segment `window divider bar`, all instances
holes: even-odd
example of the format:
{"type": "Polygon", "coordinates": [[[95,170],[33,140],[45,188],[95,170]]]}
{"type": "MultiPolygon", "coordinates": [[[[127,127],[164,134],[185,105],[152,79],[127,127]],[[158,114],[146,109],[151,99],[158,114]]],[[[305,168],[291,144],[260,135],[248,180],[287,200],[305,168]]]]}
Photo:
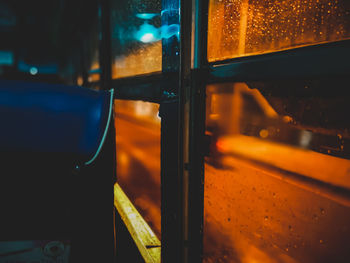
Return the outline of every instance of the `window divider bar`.
{"type": "Polygon", "coordinates": [[[207,75],[208,64],[207,59],[207,39],[208,17],[208,10],[209,0],[192,0],[192,20],[188,22],[192,29],[191,35],[192,39],[191,48],[192,57],[191,62],[187,62],[191,69],[187,88],[188,103],[185,104],[185,118],[188,122],[187,132],[188,140],[186,147],[188,152],[188,164],[186,168],[188,169],[188,224],[188,249],[187,262],[196,263],[201,263],[203,256],[203,224],[204,202],[204,153],[203,148],[205,129],[205,105],[206,101],[205,96],[205,90],[207,75]]]}
{"type": "Polygon", "coordinates": [[[336,42],[305,47],[249,57],[238,58],[210,64],[208,82],[236,81],[259,80],[271,79],[292,78],[318,77],[335,76],[347,76],[350,70],[350,65],[348,62],[350,59],[350,40],[346,40],[336,42]]]}
{"type": "MultiPolygon", "coordinates": [[[[161,91],[165,98],[161,101],[159,113],[161,117],[161,198],[162,206],[161,210],[162,246],[162,262],[173,263],[181,263],[182,253],[182,179],[181,170],[179,169],[181,147],[179,128],[180,122],[179,117],[180,105],[178,96],[179,92],[180,45],[179,40],[180,36],[180,32],[174,36],[162,38],[162,74],[174,74],[176,81],[163,86],[161,91]]],[[[162,27],[180,28],[180,0],[161,0],[162,7],[161,16],[162,27]]]]}
{"type": "Polygon", "coordinates": [[[163,91],[169,86],[173,86],[177,84],[178,80],[178,75],[175,73],[156,73],[145,75],[125,78],[115,79],[111,81],[110,87],[115,89],[116,98],[119,99],[142,100],[146,101],[159,103],[165,101],[173,100],[177,100],[177,97],[175,93],[171,93],[163,91]]]}

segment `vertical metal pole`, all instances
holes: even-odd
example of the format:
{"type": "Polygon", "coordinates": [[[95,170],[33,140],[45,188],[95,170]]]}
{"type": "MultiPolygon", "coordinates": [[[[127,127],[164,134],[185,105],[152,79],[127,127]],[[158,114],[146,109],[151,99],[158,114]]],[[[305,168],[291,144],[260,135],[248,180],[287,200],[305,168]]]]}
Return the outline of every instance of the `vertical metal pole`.
{"type": "MultiPolygon", "coordinates": [[[[178,72],[180,67],[180,48],[179,35],[175,35],[168,38],[166,37],[162,37],[162,73],[173,72],[178,72]]],[[[167,31],[167,27],[171,26],[171,27],[175,28],[180,26],[180,0],[162,0],[162,9],[161,14],[162,26],[164,29],[164,31],[167,31]]]]}
{"type": "Polygon", "coordinates": [[[204,176],[203,161],[203,151],[201,147],[203,140],[205,124],[205,84],[206,58],[207,20],[208,0],[192,0],[196,2],[184,0],[162,0],[162,25],[172,25],[177,23],[180,27],[180,43],[177,38],[163,39],[163,73],[172,72],[179,72],[179,87],[169,87],[163,91],[167,94],[175,93],[177,100],[169,101],[165,99],[161,105],[162,129],[162,243],[162,262],[186,262],[190,263],[201,262],[202,248],[203,202],[203,180],[204,176]],[[181,6],[180,18],[177,12],[181,6]]]}
{"type": "MultiPolygon", "coordinates": [[[[181,262],[182,255],[182,212],[181,208],[182,202],[182,178],[180,166],[182,158],[180,156],[181,152],[180,148],[181,146],[179,134],[179,112],[178,85],[170,86],[164,88],[163,93],[163,99],[160,105],[161,127],[161,191],[162,205],[161,209],[162,247],[162,262],[173,263],[177,263],[181,262]]],[[[180,62],[179,57],[179,36],[175,35],[168,38],[162,38],[162,70],[163,74],[179,72],[179,68],[180,62]]],[[[166,29],[171,27],[174,28],[179,27],[179,0],[162,0],[162,10],[161,14],[162,22],[162,28],[166,29]]]]}
{"type": "Polygon", "coordinates": [[[187,262],[196,263],[202,262],[203,246],[203,223],[204,201],[204,151],[203,146],[205,130],[206,92],[206,79],[208,66],[207,59],[207,40],[208,18],[208,0],[192,0],[192,51],[190,64],[192,68],[191,73],[190,105],[189,110],[189,143],[188,147],[189,155],[189,174],[188,187],[189,191],[188,200],[188,241],[189,245],[187,262]]]}
{"type": "Polygon", "coordinates": [[[189,210],[189,195],[190,191],[189,187],[190,167],[189,169],[190,162],[189,147],[190,115],[191,68],[191,50],[192,8],[192,2],[187,0],[181,0],[181,5],[180,46],[180,80],[179,95],[180,109],[179,113],[180,125],[179,124],[180,132],[180,141],[182,144],[182,165],[178,168],[182,170],[183,181],[182,182],[182,194],[183,234],[183,257],[181,262],[187,263],[192,262],[189,257],[191,246],[189,242],[190,238],[189,219],[190,219],[189,210]]]}

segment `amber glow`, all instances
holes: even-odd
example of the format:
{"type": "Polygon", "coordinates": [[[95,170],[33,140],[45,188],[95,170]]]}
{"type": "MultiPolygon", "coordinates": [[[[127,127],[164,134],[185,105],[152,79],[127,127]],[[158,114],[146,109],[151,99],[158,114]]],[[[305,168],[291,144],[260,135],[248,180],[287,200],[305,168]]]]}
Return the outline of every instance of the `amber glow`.
{"type": "MultiPolygon", "coordinates": [[[[350,169],[350,160],[343,159],[330,156],[312,151],[265,141],[249,136],[238,135],[236,136],[221,137],[217,143],[220,150],[223,154],[244,156],[254,160],[268,164],[278,168],[322,181],[330,184],[344,187],[350,189],[350,181],[348,180],[348,176],[350,169]]],[[[259,133],[262,138],[266,138],[268,135],[267,130],[263,129],[259,133]]]]}
{"type": "Polygon", "coordinates": [[[345,258],[350,258],[348,253],[350,238],[350,199],[331,189],[335,186],[350,189],[349,177],[350,160],[332,156],[307,149],[315,133],[310,131],[293,129],[293,117],[278,114],[258,90],[249,88],[245,83],[223,84],[221,85],[212,85],[207,87],[207,132],[212,136],[213,146],[205,164],[204,201],[204,263],[255,263],[340,262],[345,258]],[[324,184],[331,185],[328,189],[324,184]],[[230,84],[232,89],[228,92],[230,84]]]}
{"type": "Polygon", "coordinates": [[[158,237],[160,239],[161,235],[160,188],[160,119],[158,115],[159,105],[157,104],[139,101],[133,101],[115,100],[115,115],[117,162],[117,178],[118,182],[136,208],[158,237]]]}
{"type": "Polygon", "coordinates": [[[127,118],[133,118],[138,121],[142,121],[143,123],[147,122],[151,125],[156,129],[160,128],[160,127],[159,106],[158,104],[148,102],[140,101],[117,100],[115,103],[115,112],[117,117],[125,116],[127,118]]]}
{"type": "Polygon", "coordinates": [[[243,56],[265,53],[309,45],[341,40],[350,38],[350,2],[345,0],[243,0],[210,0],[208,32],[208,61],[214,61],[221,60],[243,56]]]}
{"type": "MultiPolygon", "coordinates": [[[[100,74],[98,73],[91,73],[88,78],[89,82],[92,82],[100,80],[100,74]]],[[[90,69],[91,71],[98,70],[100,67],[99,63],[100,62],[96,61],[91,65],[90,69]]]]}
{"type": "Polygon", "coordinates": [[[162,48],[161,41],[157,42],[138,49],[130,54],[124,56],[116,57],[113,62],[112,73],[112,78],[119,78],[158,72],[162,70],[162,48]]]}
{"type": "MultiPolygon", "coordinates": [[[[324,195],[320,189],[312,187],[306,188],[303,183],[285,180],[285,174],[235,157],[224,157],[225,169],[218,169],[207,163],[205,169],[204,262],[209,263],[219,262],[232,263],[240,262],[245,263],[259,262],[268,263],[279,263],[312,262],[304,259],[311,258],[321,259],[321,255],[315,255],[313,251],[324,250],[342,251],[346,243],[342,243],[348,233],[333,233],[337,229],[344,229],[348,227],[350,216],[350,203],[332,199],[330,196],[324,195]],[[325,238],[329,241],[325,247],[320,246],[325,238]]],[[[287,156],[281,159],[288,160],[287,156]]],[[[245,147],[250,147],[249,143],[245,147]]]]}
{"type": "Polygon", "coordinates": [[[83,80],[82,76],[79,75],[77,78],[77,83],[79,86],[83,85],[83,80]]]}

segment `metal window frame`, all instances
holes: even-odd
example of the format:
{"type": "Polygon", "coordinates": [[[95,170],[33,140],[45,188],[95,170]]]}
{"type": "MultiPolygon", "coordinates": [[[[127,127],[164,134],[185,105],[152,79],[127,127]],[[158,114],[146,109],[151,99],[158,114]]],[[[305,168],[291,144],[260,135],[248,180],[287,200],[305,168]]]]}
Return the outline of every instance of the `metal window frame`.
{"type": "Polygon", "coordinates": [[[206,84],[213,83],[258,80],[333,76],[338,77],[349,75],[350,67],[350,40],[346,40],[325,44],[310,46],[260,55],[250,56],[209,63],[207,59],[207,40],[209,0],[162,0],[162,10],[180,8],[180,18],[175,15],[162,17],[162,23],[174,22],[180,24],[180,42],[175,44],[173,40],[162,40],[162,72],[138,76],[116,79],[111,79],[111,41],[109,8],[111,0],[100,0],[102,9],[102,35],[100,48],[101,66],[101,88],[106,89],[114,88],[118,99],[143,100],[160,104],[161,126],[161,179],[162,201],[162,262],[202,262],[203,246],[204,176],[204,151],[203,147],[205,126],[205,100],[206,84]]]}
{"type": "Polygon", "coordinates": [[[201,37],[206,36],[207,12],[207,6],[206,1],[198,0],[189,1],[181,0],[162,0],[162,10],[180,10],[181,15],[174,13],[162,16],[162,23],[180,23],[180,40],[177,44],[175,39],[162,39],[162,72],[158,73],[115,79],[111,79],[111,49],[110,16],[109,12],[110,0],[100,0],[102,11],[102,35],[100,47],[101,80],[95,83],[90,83],[91,86],[101,85],[102,89],[115,88],[115,98],[120,99],[143,100],[160,104],[161,126],[161,179],[162,201],[162,262],[201,262],[202,247],[203,195],[203,157],[196,154],[201,146],[201,138],[194,140],[196,133],[204,133],[204,108],[203,99],[205,83],[203,82],[202,67],[206,68],[206,41],[200,41],[201,37]],[[192,39],[192,32],[196,29],[196,40],[192,39]],[[194,60],[196,60],[196,69],[191,68],[194,60]],[[195,18],[195,26],[192,25],[195,18]],[[195,41],[197,46],[193,47],[195,41]],[[200,123],[200,126],[193,123],[200,123]],[[191,54],[196,50],[196,54],[191,54]]]}
{"type": "Polygon", "coordinates": [[[193,22],[196,26],[195,38],[200,39],[193,46],[199,49],[197,59],[192,66],[192,79],[191,114],[190,145],[189,149],[192,160],[190,167],[192,169],[190,177],[191,179],[190,188],[193,194],[189,200],[190,210],[192,213],[189,217],[192,224],[191,228],[191,236],[193,241],[192,248],[195,251],[190,262],[202,262],[203,258],[203,239],[204,185],[204,149],[200,146],[206,141],[203,139],[205,128],[205,99],[206,85],[214,83],[224,83],[248,81],[281,80],[315,78],[340,77],[350,77],[350,65],[348,62],[350,58],[350,40],[344,40],[323,44],[319,44],[259,55],[249,56],[214,62],[209,63],[207,59],[207,44],[208,16],[209,0],[192,0],[201,3],[197,7],[199,14],[193,22]],[[197,247],[195,241],[199,241],[197,247]],[[201,229],[197,228],[201,225],[201,229]]]}
{"type": "Polygon", "coordinates": [[[220,82],[250,80],[285,79],[292,78],[321,77],[329,77],[334,76],[336,77],[349,75],[350,66],[348,62],[350,58],[350,40],[341,40],[343,41],[332,42],[324,44],[314,45],[303,47],[261,55],[250,56],[223,61],[212,63],[209,66],[209,75],[208,82],[220,82]]]}
{"type": "MultiPolygon", "coordinates": [[[[112,61],[111,46],[110,10],[111,0],[100,0],[102,12],[102,33],[100,41],[100,51],[101,81],[94,83],[90,83],[91,86],[100,84],[100,88],[105,89],[115,89],[115,99],[139,100],[160,103],[161,127],[161,181],[162,203],[161,215],[162,217],[162,262],[180,262],[182,247],[182,226],[183,222],[182,217],[182,176],[181,172],[178,168],[181,164],[181,146],[179,134],[179,110],[180,106],[178,93],[179,81],[179,69],[180,65],[179,44],[176,38],[162,40],[162,72],[116,79],[112,79],[111,74],[112,61]]],[[[173,10],[179,10],[180,6],[180,0],[162,0],[162,10],[170,9],[173,10]]],[[[179,14],[169,12],[162,16],[162,23],[179,23],[179,14]]]]}

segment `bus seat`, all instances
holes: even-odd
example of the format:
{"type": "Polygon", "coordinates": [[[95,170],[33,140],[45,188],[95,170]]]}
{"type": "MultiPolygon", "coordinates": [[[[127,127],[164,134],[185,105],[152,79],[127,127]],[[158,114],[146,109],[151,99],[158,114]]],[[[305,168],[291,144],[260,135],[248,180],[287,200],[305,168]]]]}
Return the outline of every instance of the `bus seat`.
{"type": "Polygon", "coordinates": [[[113,92],[92,90],[81,87],[12,81],[0,81],[0,216],[0,262],[41,262],[52,262],[94,262],[100,262],[99,258],[113,257],[113,192],[115,161],[115,143],[113,115],[113,92]]]}

